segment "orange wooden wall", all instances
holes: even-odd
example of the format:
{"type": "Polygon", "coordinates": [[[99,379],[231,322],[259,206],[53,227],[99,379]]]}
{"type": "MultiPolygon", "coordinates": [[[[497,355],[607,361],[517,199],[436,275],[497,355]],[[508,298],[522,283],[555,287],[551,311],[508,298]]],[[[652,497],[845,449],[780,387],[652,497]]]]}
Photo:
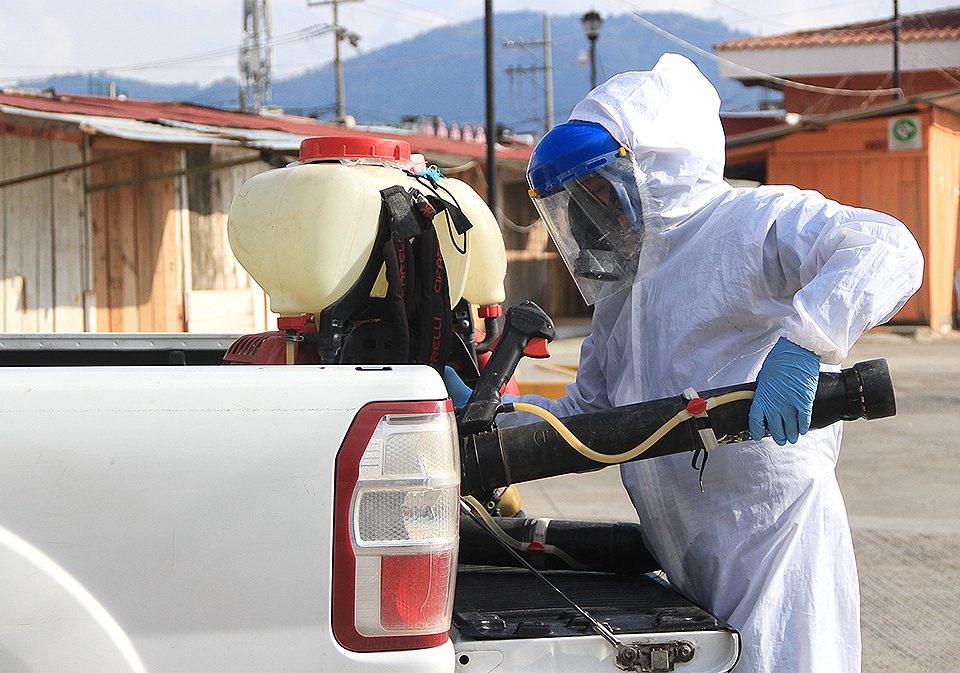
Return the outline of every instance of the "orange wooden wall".
{"type": "Polygon", "coordinates": [[[960,117],[954,113],[934,108],[928,129],[929,139],[929,228],[930,242],[926,251],[927,279],[930,286],[931,316],[933,322],[939,325],[949,325],[952,313],[956,310],[953,278],[960,263],[958,247],[958,207],[960,196],[960,117]]]}

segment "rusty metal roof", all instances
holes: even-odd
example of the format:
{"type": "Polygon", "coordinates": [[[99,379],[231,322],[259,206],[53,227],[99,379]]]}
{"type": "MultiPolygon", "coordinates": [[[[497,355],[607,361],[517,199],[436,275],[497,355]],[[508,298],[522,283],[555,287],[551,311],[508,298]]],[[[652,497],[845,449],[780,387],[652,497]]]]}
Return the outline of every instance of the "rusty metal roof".
{"type": "MultiPolygon", "coordinates": [[[[795,32],[765,37],[754,37],[737,39],[715,44],[714,48],[719,51],[827,46],[858,45],[880,43],[892,43],[892,18],[819,29],[795,32]]],[[[900,42],[955,40],[960,39],[960,8],[951,8],[943,10],[905,15],[901,15],[900,42]]]]}
{"type": "MultiPolygon", "coordinates": [[[[140,99],[24,92],[3,89],[0,93],[0,103],[6,114],[50,118],[80,125],[80,129],[149,142],[172,142],[230,144],[287,151],[295,148],[299,138],[322,135],[361,135],[401,139],[410,142],[413,151],[430,156],[440,155],[455,160],[483,160],[486,156],[486,145],[443,138],[402,132],[390,133],[369,130],[359,127],[350,128],[292,115],[260,115],[227,111],[184,103],[140,99]],[[110,124],[112,118],[119,123],[110,124]]],[[[533,148],[497,146],[498,159],[526,164],[533,148]]]]}
{"type": "Polygon", "coordinates": [[[935,107],[960,115],[960,94],[954,89],[946,91],[920,94],[901,100],[896,100],[859,109],[845,110],[829,113],[800,116],[777,125],[747,131],[727,136],[726,143],[727,149],[755,144],[802,132],[821,130],[829,126],[846,122],[881,117],[888,117],[903,114],[910,114],[929,107],[935,107]]]}

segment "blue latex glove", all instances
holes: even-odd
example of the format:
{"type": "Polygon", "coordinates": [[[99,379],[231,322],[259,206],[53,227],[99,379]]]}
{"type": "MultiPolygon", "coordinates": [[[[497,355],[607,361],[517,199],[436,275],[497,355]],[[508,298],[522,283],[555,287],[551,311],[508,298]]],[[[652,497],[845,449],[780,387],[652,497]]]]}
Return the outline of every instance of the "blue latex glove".
{"type": "Polygon", "coordinates": [[[756,394],[749,413],[750,434],[754,440],[760,440],[768,431],[778,445],[797,442],[798,438],[809,430],[814,398],[817,390],[820,362],[820,357],[781,336],[765,359],[758,374],[756,394]]]}
{"type": "Polygon", "coordinates": [[[454,407],[458,409],[464,407],[472,393],[472,389],[464,383],[457,373],[450,366],[445,366],[442,377],[450,397],[453,402],[454,407]]]}

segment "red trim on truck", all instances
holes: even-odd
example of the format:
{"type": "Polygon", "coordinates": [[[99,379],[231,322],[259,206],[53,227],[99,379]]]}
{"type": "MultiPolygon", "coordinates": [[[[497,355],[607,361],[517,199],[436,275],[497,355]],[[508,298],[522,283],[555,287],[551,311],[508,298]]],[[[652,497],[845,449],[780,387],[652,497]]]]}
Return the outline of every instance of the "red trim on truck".
{"type": "Polygon", "coordinates": [[[356,598],[356,560],[350,535],[350,510],[354,490],[358,482],[360,461],[376,428],[383,417],[392,414],[431,414],[454,411],[450,399],[433,401],[376,402],[364,406],[358,413],[350,427],[337,456],[334,499],[334,532],[332,610],[332,623],[334,635],[339,644],[346,649],[359,652],[420,649],[442,645],[449,637],[449,623],[444,631],[425,635],[367,636],[360,634],[356,628],[355,602],[356,598]]]}

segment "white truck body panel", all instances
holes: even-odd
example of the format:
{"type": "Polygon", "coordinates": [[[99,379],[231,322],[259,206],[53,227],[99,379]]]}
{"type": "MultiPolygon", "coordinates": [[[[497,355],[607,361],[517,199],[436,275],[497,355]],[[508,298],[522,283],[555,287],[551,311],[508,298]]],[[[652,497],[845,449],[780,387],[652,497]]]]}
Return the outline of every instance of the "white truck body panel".
{"type": "MultiPolygon", "coordinates": [[[[34,606],[30,622],[67,620],[63,638],[35,638],[11,654],[5,630],[0,630],[0,655],[10,653],[24,670],[50,670],[50,661],[63,662],[56,670],[90,670],[89,661],[76,660],[74,635],[131,644],[129,661],[98,670],[135,670],[136,657],[150,671],[320,671],[344,673],[374,669],[402,673],[450,673],[456,660],[451,642],[433,649],[363,654],[346,651],[335,642],[330,625],[333,485],[336,453],[357,410],[371,401],[443,399],[447,395],[440,377],[430,367],[283,367],[218,367],[4,368],[0,374],[0,524],[66,573],[107,617],[98,621],[95,607],[85,612],[65,599],[34,606]]],[[[5,585],[4,601],[28,601],[32,584],[5,585]]],[[[57,582],[41,563],[35,565],[47,584],[57,582]]]]}

